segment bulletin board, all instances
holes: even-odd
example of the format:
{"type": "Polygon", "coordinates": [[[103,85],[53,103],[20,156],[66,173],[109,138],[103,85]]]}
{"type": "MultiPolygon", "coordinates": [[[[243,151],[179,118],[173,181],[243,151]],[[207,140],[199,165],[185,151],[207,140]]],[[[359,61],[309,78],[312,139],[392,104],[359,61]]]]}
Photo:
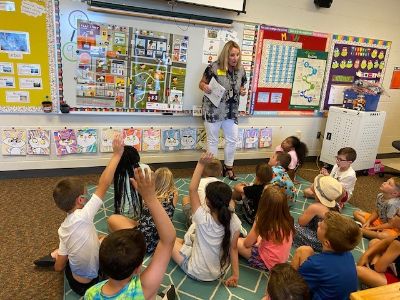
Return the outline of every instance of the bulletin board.
{"type": "MultiPolygon", "coordinates": [[[[223,40],[234,38],[241,44],[243,39],[244,23],[234,22],[232,29],[213,28],[199,25],[181,23],[90,11],[88,5],[79,1],[67,0],[59,2],[60,28],[60,48],[63,79],[63,97],[72,109],[71,111],[98,112],[159,112],[170,111],[174,114],[191,114],[195,106],[202,106],[203,92],[197,87],[211,56],[213,61],[217,48],[222,50],[223,40]],[[99,52],[92,55],[90,64],[84,44],[97,44],[102,39],[106,26],[110,28],[106,34],[112,37],[109,43],[115,43],[116,32],[119,40],[127,51],[116,51],[112,48],[105,51],[114,51],[116,55],[110,59],[119,64],[120,73],[114,74],[108,66],[114,62],[107,61],[108,53],[104,64],[99,58],[99,52]],[[92,64],[93,59],[106,69],[100,70],[94,65],[87,74],[85,65],[92,64]],[[92,26],[93,33],[84,30],[82,26],[92,26]],[[97,91],[102,92],[98,85],[104,87],[104,95],[96,95],[97,91]],[[85,43],[85,35],[88,39],[85,43]],[[103,77],[99,73],[105,73],[103,77]]],[[[247,100],[244,99],[244,108],[247,100]]]]}
{"type": "Polygon", "coordinates": [[[351,86],[356,79],[362,79],[382,83],[388,59],[391,42],[374,39],[340,35],[333,35],[329,53],[327,69],[325,78],[321,105],[321,109],[326,110],[332,105],[342,106],[343,102],[343,93],[345,89],[351,86]]]}
{"type": "Polygon", "coordinates": [[[1,1],[0,6],[0,112],[43,112],[41,101],[52,101],[52,111],[56,111],[58,99],[57,98],[55,53],[54,23],[54,9],[52,1],[34,0],[16,0],[12,1],[1,1]]]}
{"type": "MultiPolygon", "coordinates": [[[[290,110],[290,103],[294,76],[297,56],[297,50],[302,49],[307,50],[325,52],[328,46],[329,35],[324,33],[307,31],[298,29],[261,25],[257,45],[255,65],[255,74],[252,89],[251,112],[256,114],[263,111],[286,111],[290,110]]],[[[311,110],[313,106],[307,108],[306,106],[301,108],[311,110]]],[[[323,55],[319,57],[323,59],[323,55]]],[[[295,108],[300,110],[300,107],[295,108]]]]}

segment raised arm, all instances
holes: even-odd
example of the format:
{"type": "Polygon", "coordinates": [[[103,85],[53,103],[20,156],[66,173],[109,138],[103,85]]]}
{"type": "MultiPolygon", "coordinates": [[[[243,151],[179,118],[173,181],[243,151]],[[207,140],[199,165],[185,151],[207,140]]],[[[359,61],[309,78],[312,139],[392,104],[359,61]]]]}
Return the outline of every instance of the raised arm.
{"type": "Polygon", "coordinates": [[[156,197],[154,173],[146,169],[143,174],[142,169],[139,168],[134,170],[135,179],[131,179],[134,186],[142,197],[152,216],[160,239],[150,263],[148,267],[144,270],[140,276],[145,299],[153,299],[156,295],[162,281],[171,256],[176,236],[176,232],[172,223],[163,207],[156,197]]]}
{"type": "Polygon", "coordinates": [[[99,198],[103,200],[104,196],[113,180],[114,173],[120,160],[124,150],[124,145],[122,136],[119,134],[114,137],[113,144],[113,154],[107,166],[100,177],[98,185],[96,189],[95,193],[99,198]]]}
{"type": "Polygon", "coordinates": [[[201,178],[205,165],[210,162],[213,158],[213,154],[208,152],[202,154],[197,164],[192,177],[189,187],[189,194],[191,205],[193,215],[196,211],[201,205],[200,198],[199,199],[198,189],[201,178]]]}

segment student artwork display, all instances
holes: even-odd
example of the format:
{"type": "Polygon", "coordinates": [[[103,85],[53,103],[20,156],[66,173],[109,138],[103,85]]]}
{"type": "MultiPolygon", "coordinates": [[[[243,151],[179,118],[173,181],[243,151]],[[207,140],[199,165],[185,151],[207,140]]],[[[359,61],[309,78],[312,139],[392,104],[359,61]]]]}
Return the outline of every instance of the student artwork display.
{"type": "Polygon", "coordinates": [[[37,129],[33,129],[31,130],[27,130],[27,154],[30,155],[50,155],[50,132],[49,130],[37,129]]]}
{"type": "Polygon", "coordinates": [[[78,130],[77,131],[77,148],[78,146],[77,152],[80,153],[97,153],[97,130],[95,129],[80,129],[78,130]]]}
{"type": "Polygon", "coordinates": [[[112,143],[115,135],[120,133],[120,130],[111,128],[103,128],[101,131],[100,150],[100,152],[106,153],[109,152],[113,152],[112,143]]]}
{"type": "Polygon", "coordinates": [[[176,151],[180,149],[180,130],[178,129],[167,129],[162,131],[162,149],[165,151],[176,151]]]}
{"type": "Polygon", "coordinates": [[[257,148],[258,144],[258,132],[259,130],[255,128],[249,128],[244,130],[244,148],[247,149],[252,149],[257,148]]]}
{"type": "Polygon", "coordinates": [[[182,110],[186,72],[187,53],[189,40],[187,36],[138,29],[134,29],[132,56],[130,63],[131,68],[130,81],[132,82],[131,87],[130,107],[137,109],[168,110],[182,110]]]}
{"type": "Polygon", "coordinates": [[[256,55],[255,70],[251,91],[252,95],[251,107],[250,111],[285,111],[289,110],[289,104],[291,96],[296,64],[297,52],[299,49],[316,51],[325,51],[327,46],[328,38],[328,34],[288,28],[261,25],[259,32],[256,55]]]}
{"type": "Polygon", "coordinates": [[[142,133],[142,129],[128,128],[127,129],[123,129],[122,133],[123,135],[124,144],[126,145],[133,146],[137,151],[141,151],[142,133]]]}
{"type": "Polygon", "coordinates": [[[161,147],[161,130],[159,129],[155,129],[151,128],[149,129],[143,129],[143,133],[142,150],[143,152],[152,151],[160,151],[161,147]]]}
{"type": "Polygon", "coordinates": [[[77,105],[85,106],[104,107],[126,107],[126,83],[127,73],[128,35],[129,31],[127,27],[100,23],[83,20],[77,20],[77,62],[78,64],[76,78],[77,85],[76,90],[77,105]]]}
{"type": "Polygon", "coordinates": [[[297,52],[297,58],[295,68],[290,104],[290,108],[295,109],[318,109],[320,104],[323,83],[328,53],[324,52],[298,49],[297,52]]]}
{"type": "Polygon", "coordinates": [[[268,148],[272,146],[272,128],[263,128],[259,129],[259,140],[258,147],[261,148],[268,148]]]}
{"type": "Polygon", "coordinates": [[[56,155],[60,156],[77,153],[78,150],[76,136],[75,131],[72,129],[64,129],[62,130],[54,130],[53,135],[54,133],[54,138],[56,150],[56,155]]]}
{"type": "Polygon", "coordinates": [[[26,155],[26,131],[24,130],[15,129],[11,129],[9,130],[3,130],[2,133],[2,153],[3,155],[12,156],[22,156],[26,155]]]}
{"type": "Polygon", "coordinates": [[[333,35],[332,42],[330,48],[322,96],[321,109],[328,109],[330,105],[343,105],[343,92],[352,85],[355,80],[359,79],[372,81],[376,83],[382,83],[388,58],[391,42],[387,41],[349,36],[337,35],[333,35]]]}
{"type": "Polygon", "coordinates": [[[236,149],[243,149],[244,139],[243,140],[244,136],[244,128],[238,128],[238,137],[236,145],[236,149]]]}
{"type": "Polygon", "coordinates": [[[199,150],[206,150],[207,148],[207,139],[206,132],[205,128],[201,128],[197,129],[197,138],[196,149],[199,150]]]}
{"type": "Polygon", "coordinates": [[[197,132],[196,128],[183,128],[180,130],[181,144],[181,150],[193,150],[196,148],[197,132]]]}

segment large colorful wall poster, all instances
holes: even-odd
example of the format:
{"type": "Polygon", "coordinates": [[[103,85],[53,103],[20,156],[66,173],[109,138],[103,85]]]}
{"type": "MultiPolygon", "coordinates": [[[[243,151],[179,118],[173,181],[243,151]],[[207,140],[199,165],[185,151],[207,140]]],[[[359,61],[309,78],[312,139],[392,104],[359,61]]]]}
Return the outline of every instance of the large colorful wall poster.
{"type": "Polygon", "coordinates": [[[130,79],[132,83],[131,88],[130,107],[137,109],[168,110],[174,110],[179,111],[183,110],[183,102],[186,71],[187,54],[189,39],[187,36],[176,35],[167,33],[135,29],[133,39],[132,58],[130,62],[131,66],[131,72],[130,79]]]}
{"type": "Polygon", "coordinates": [[[58,103],[56,81],[57,75],[55,57],[54,16],[54,1],[31,0],[27,1],[21,0],[14,1],[4,1],[0,9],[0,18],[1,22],[0,33],[0,112],[43,112],[42,102],[47,100],[52,102],[52,110],[56,112],[58,103]]]}
{"type": "Polygon", "coordinates": [[[332,42],[330,48],[323,90],[321,108],[325,110],[331,105],[343,105],[343,91],[352,85],[356,79],[369,80],[378,83],[382,83],[391,43],[390,41],[386,41],[373,39],[339,35],[333,35],[332,42]]]}
{"type": "Polygon", "coordinates": [[[104,107],[126,107],[126,101],[127,56],[128,55],[129,31],[128,27],[112,25],[82,20],[77,20],[77,54],[78,62],[76,78],[77,85],[76,90],[77,105],[81,106],[104,107]]]}
{"type": "Polygon", "coordinates": [[[291,95],[297,55],[297,50],[300,49],[316,51],[326,51],[329,36],[328,34],[288,28],[260,25],[257,47],[254,78],[251,91],[252,95],[250,111],[288,111],[291,95]]]}
{"type": "Polygon", "coordinates": [[[318,109],[320,104],[323,83],[328,53],[324,52],[298,49],[297,52],[297,58],[295,68],[290,105],[290,109],[303,109],[307,110],[312,109],[318,109]]]}

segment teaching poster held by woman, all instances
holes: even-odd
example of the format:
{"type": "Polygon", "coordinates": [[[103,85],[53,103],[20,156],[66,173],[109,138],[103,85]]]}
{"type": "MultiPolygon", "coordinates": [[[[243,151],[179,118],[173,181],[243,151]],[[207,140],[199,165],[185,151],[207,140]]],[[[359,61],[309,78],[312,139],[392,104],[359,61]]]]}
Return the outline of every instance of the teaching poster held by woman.
{"type": "Polygon", "coordinates": [[[204,123],[207,135],[207,150],[216,156],[218,149],[218,140],[220,127],[222,128],[225,140],[223,176],[227,176],[232,180],[236,180],[233,167],[236,144],[238,137],[238,115],[239,99],[241,95],[244,96],[247,92],[244,87],[247,81],[245,71],[241,63],[241,54],[239,45],[233,41],[229,41],[224,46],[219,56],[217,61],[211,63],[205,70],[202,78],[199,84],[199,88],[205,93],[202,105],[204,123]],[[213,93],[209,84],[213,78],[226,90],[217,106],[206,96],[213,93]]]}

